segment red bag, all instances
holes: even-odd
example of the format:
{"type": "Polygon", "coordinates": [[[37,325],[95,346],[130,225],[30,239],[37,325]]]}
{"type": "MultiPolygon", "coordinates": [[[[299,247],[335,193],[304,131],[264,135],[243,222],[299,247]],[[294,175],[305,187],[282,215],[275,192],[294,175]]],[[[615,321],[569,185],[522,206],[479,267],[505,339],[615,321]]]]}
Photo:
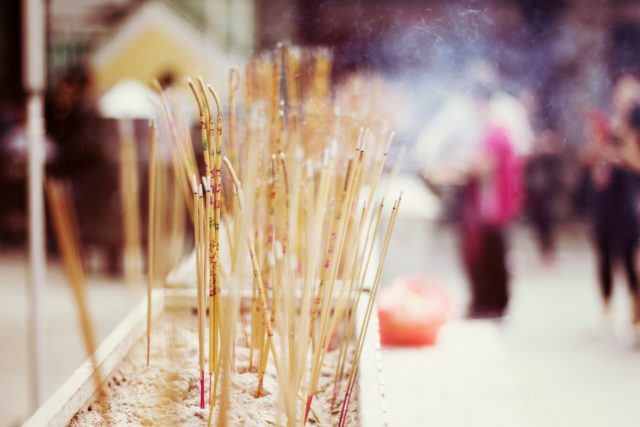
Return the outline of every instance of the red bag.
{"type": "Polygon", "coordinates": [[[451,306],[451,300],[448,294],[443,288],[433,285],[423,276],[398,277],[391,286],[382,290],[378,299],[378,310],[380,326],[381,341],[383,346],[425,346],[434,344],[440,327],[448,319],[451,306]]]}

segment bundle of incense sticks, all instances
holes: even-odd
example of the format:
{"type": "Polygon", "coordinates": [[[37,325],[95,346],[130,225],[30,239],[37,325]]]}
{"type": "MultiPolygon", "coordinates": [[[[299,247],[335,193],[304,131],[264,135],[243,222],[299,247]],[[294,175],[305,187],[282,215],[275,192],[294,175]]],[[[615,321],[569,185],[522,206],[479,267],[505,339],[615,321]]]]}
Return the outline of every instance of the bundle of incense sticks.
{"type": "Polygon", "coordinates": [[[256,373],[256,399],[263,395],[263,379],[271,361],[277,376],[282,423],[291,426],[304,424],[314,414],[313,401],[321,374],[326,371],[325,356],[336,351],[338,363],[333,368],[333,406],[340,408],[339,424],[344,425],[362,350],[400,202],[400,197],[385,206],[386,190],[378,188],[393,137],[370,109],[355,110],[350,107],[360,104],[348,93],[336,93],[331,84],[331,55],[327,49],[302,49],[279,44],[274,50],[254,57],[242,71],[233,68],[229,73],[228,106],[223,105],[215,90],[201,78],[187,80],[200,118],[200,148],[194,152],[185,119],[168,95],[163,93],[163,115],[159,121],[158,141],[170,148],[177,191],[190,190],[190,196],[182,198],[193,223],[196,262],[200,385],[202,408],[208,395],[210,425],[217,406],[217,425],[228,425],[236,343],[245,341],[249,347],[250,368],[256,373]],[[355,312],[359,309],[366,314],[359,325],[355,312]],[[373,282],[367,282],[371,268],[376,270],[373,282]],[[379,234],[385,235],[381,249],[377,243],[379,234]],[[389,211],[384,232],[381,223],[389,211]],[[205,383],[205,369],[209,376],[208,389],[205,383]],[[246,306],[242,295],[251,295],[246,306]],[[369,299],[360,297],[367,290],[369,299]]]}

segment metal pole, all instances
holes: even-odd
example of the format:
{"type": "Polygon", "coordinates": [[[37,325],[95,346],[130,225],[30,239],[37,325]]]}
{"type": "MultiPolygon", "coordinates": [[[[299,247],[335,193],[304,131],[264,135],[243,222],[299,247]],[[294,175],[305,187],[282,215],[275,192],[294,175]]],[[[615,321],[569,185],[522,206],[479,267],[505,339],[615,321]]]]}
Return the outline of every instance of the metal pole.
{"type": "Polygon", "coordinates": [[[32,409],[37,409],[41,400],[41,380],[42,368],[41,361],[42,345],[41,304],[41,297],[46,278],[43,184],[44,166],[44,136],[43,95],[45,84],[45,10],[43,0],[22,0],[23,32],[23,84],[27,94],[26,109],[27,116],[26,129],[28,148],[28,204],[29,228],[28,232],[29,254],[29,286],[28,290],[29,312],[28,325],[29,337],[29,387],[32,409]]]}

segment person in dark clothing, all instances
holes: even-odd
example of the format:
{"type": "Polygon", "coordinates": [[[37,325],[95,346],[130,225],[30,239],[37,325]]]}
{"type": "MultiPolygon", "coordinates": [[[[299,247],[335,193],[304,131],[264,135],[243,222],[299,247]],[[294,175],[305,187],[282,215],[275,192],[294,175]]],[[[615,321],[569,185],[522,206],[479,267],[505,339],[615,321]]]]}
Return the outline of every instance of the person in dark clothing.
{"type": "Polygon", "coordinates": [[[638,294],[638,276],[635,263],[638,244],[638,217],[635,203],[637,195],[637,175],[623,166],[610,164],[606,165],[601,164],[594,166],[592,173],[592,180],[593,184],[591,202],[592,221],[593,225],[596,250],[598,259],[598,275],[601,292],[606,312],[608,312],[612,294],[613,276],[613,266],[620,261],[624,267],[630,292],[633,296],[638,294]]]}
{"type": "Polygon", "coordinates": [[[640,182],[640,129],[634,129],[633,116],[634,109],[640,104],[640,81],[628,76],[620,79],[616,84],[613,94],[614,113],[610,121],[597,113],[591,117],[590,125],[593,142],[587,158],[590,169],[590,192],[589,203],[597,262],[598,279],[602,298],[605,325],[609,324],[610,305],[613,289],[613,267],[620,262],[624,267],[633,307],[632,323],[636,340],[640,343],[640,299],[636,258],[640,233],[640,217],[638,209],[640,182]]]}
{"type": "Polygon", "coordinates": [[[508,225],[518,212],[520,203],[520,164],[507,133],[503,128],[489,123],[486,132],[482,139],[482,149],[478,161],[480,166],[470,171],[462,196],[461,240],[463,261],[469,279],[471,290],[471,298],[468,316],[478,318],[497,318],[503,316],[507,308],[509,297],[509,275],[506,264],[507,250],[507,231],[508,225]]]}
{"type": "Polygon", "coordinates": [[[557,148],[556,138],[552,131],[545,131],[539,139],[537,148],[527,160],[524,173],[526,212],[536,236],[540,252],[544,261],[548,262],[552,261],[555,244],[554,233],[556,218],[556,210],[562,187],[561,173],[562,163],[557,148]]]}
{"type": "Polygon", "coordinates": [[[509,293],[508,284],[509,278],[505,260],[507,253],[507,249],[505,232],[502,227],[482,221],[478,216],[477,208],[478,204],[478,183],[472,179],[464,188],[462,196],[461,241],[463,262],[470,285],[471,295],[468,311],[468,315],[473,318],[497,318],[503,315],[507,307],[509,299],[509,293]]]}

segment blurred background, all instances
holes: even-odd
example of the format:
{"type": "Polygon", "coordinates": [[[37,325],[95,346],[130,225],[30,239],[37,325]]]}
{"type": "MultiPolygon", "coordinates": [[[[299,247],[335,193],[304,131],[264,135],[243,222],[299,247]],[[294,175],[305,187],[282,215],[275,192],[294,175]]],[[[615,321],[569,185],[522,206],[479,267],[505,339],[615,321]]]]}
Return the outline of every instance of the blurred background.
{"type": "Polygon", "coordinates": [[[184,83],[187,76],[203,75],[217,87],[225,89],[228,67],[244,63],[252,54],[282,41],[302,46],[326,46],[333,49],[332,83],[347,85],[354,74],[372,76],[381,88],[380,114],[397,134],[390,158],[399,162],[399,174],[391,187],[406,194],[384,272],[380,314],[383,333],[382,367],[391,426],[568,426],[637,426],[636,394],[640,387],[640,308],[636,277],[639,199],[640,135],[640,2],[629,0],[351,0],[46,0],[43,7],[44,75],[39,86],[28,82],[26,15],[36,2],[0,1],[0,383],[0,425],[18,425],[85,360],[80,333],[46,216],[47,282],[39,289],[42,324],[41,371],[38,394],[29,387],[29,317],[27,100],[35,93],[42,98],[45,129],[44,154],[46,174],[70,181],[88,275],[88,297],[99,341],[107,335],[135,303],[123,281],[123,234],[118,142],[122,129],[119,119],[132,119],[139,174],[143,226],[145,230],[148,99],[157,99],[149,82],[153,79],[183,97],[196,142],[198,133],[195,111],[184,83]],[[424,341],[415,337],[422,328],[438,329],[437,335],[424,341]],[[424,304],[410,305],[411,293],[421,294],[424,304]]]}

